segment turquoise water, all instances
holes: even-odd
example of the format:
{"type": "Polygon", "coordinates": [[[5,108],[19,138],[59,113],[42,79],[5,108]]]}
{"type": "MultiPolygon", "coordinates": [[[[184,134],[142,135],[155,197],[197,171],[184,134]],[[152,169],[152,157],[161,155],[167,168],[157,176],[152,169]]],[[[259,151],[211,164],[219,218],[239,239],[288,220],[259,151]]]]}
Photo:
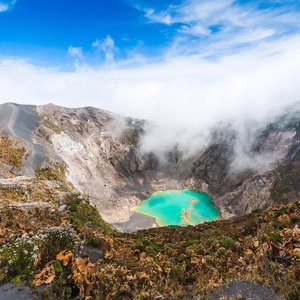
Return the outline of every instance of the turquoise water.
{"type": "Polygon", "coordinates": [[[142,204],[134,209],[136,212],[156,218],[157,222],[160,226],[175,225],[185,226],[190,225],[195,225],[206,221],[210,221],[218,219],[220,215],[219,211],[213,204],[210,197],[206,194],[188,190],[173,190],[169,191],[163,191],[152,194],[150,198],[142,202],[142,204]]]}

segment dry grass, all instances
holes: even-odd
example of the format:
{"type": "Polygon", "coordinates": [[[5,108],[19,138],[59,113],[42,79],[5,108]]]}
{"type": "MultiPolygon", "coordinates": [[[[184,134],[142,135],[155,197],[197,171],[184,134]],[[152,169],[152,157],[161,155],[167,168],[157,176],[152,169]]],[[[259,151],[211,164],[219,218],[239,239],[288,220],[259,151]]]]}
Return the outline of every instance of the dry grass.
{"type": "Polygon", "coordinates": [[[22,162],[26,153],[26,149],[25,148],[20,140],[12,139],[11,137],[7,136],[0,136],[0,162],[15,167],[19,168],[22,166],[22,162]]]}

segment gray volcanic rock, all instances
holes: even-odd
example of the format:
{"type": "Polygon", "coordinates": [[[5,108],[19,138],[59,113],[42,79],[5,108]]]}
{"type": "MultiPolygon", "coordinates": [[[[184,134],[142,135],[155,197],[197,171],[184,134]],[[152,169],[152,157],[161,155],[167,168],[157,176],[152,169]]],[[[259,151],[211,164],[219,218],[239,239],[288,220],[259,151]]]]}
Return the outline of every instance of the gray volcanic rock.
{"type": "Polygon", "coordinates": [[[158,182],[155,175],[158,171],[156,158],[151,154],[142,156],[138,154],[137,146],[139,135],[143,132],[142,121],[125,118],[103,110],[89,107],[85,108],[70,109],[51,105],[39,106],[37,111],[42,121],[35,138],[46,150],[52,161],[63,162],[67,167],[67,178],[79,191],[89,194],[91,203],[97,206],[104,219],[110,223],[120,223],[128,221],[133,213],[130,209],[139,204],[142,198],[146,199],[145,194],[156,189],[151,184],[158,182]]]}
{"type": "MultiPolygon", "coordinates": [[[[1,286],[0,287],[0,299],[7,300],[21,300],[38,299],[36,295],[33,294],[31,288],[27,286],[16,286],[11,283],[8,283],[1,286]]],[[[39,298],[42,299],[42,297],[39,298]]]]}
{"type": "Polygon", "coordinates": [[[201,186],[204,182],[207,186],[207,191],[214,199],[215,204],[220,207],[223,213],[223,217],[248,213],[255,209],[268,207],[285,199],[285,202],[295,200],[299,194],[300,188],[297,183],[299,178],[298,154],[300,149],[299,144],[299,132],[300,117],[287,118],[287,115],[270,124],[260,132],[253,146],[245,155],[249,159],[253,161],[251,168],[234,168],[234,161],[236,158],[236,154],[234,150],[235,137],[230,132],[230,139],[218,141],[218,139],[200,155],[195,161],[192,169],[193,179],[195,186],[201,186]],[[291,196],[284,197],[284,194],[289,191],[295,196],[291,196]],[[289,180],[290,188],[285,187],[289,180]]]}
{"type": "Polygon", "coordinates": [[[40,167],[43,162],[46,158],[45,152],[43,148],[33,140],[33,134],[39,125],[41,121],[35,111],[36,106],[30,105],[22,105],[11,103],[7,103],[0,105],[0,134],[5,135],[11,135],[22,140],[26,143],[30,150],[30,158],[26,160],[23,166],[23,172],[33,175],[35,170],[40,167]]]}
{"type": "Polygon", "coordinates": [[[137,213],[133,213],[130,217],[128,221],[121,223],[115,223],[115,228],[123,232],[131,233],[141,229],[156,227],[158,227],[154,218],[144,215],[137,213]]]}
{"type": "Polygon", "coordinates": [[[229,126],[216,129],[212,134],[212,141],[206,149],[187,159],[183,159],[184,155],[176,148],[166,154],[166,161],[162,164],[154,153],[140,153],[139,144],[144,133],[145,121],[127,118],[99,109],[90,107],[73,109],[61,107],[50,104],[39,107],[7,103],[0,106],[0,135],[11,135],[23,141],[29,154],[25,160],[19,175],[33,175],[36,169],[57,164],[66,165],[67,178],[78,191],[89,195],[91,201],[98,209],[106,221],[125,231],[129,231],[156,226],[154,219],[134,214],[132,208],[148,197],[151,193],[158,190],[187,188],[207,192],[221,210],[223,218],[246,213],[258,208],[263,208],[282,201],[287,202],[300,196],[299,178],[300,174],[300,115],[297,111],[287,113],[265,127],[258,130],[256,139],[247,149],[241,148],[241,142],[236,132],[229,126]]]}
{"type": "Polygon", "coordinates": [[[284,300],[284,297],[275,293],[275,291],[270,288],[263,287],[263,286],[257,283],[249,281],[234,281],[226,286],[221,288],[216,291],[206,295],[206,299],[214,300],[223,299],[246,299],[267,300],[284,300]]]}

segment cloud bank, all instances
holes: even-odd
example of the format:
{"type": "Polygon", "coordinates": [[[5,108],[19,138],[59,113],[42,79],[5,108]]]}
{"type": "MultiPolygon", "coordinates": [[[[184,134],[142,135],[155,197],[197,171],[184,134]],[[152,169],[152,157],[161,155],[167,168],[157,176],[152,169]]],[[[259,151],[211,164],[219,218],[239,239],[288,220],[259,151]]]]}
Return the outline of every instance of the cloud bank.
{"type": "Polygon", "coordinates": [[[289,38],[254,50],[227,56],[215,61],[207,61],[197,56],[182,57],[178,56],[161,63],[143,65],[129,68],[116,65],[95,69],[87,66],[79,67],[73,72],[63,72],[58,70],[34,66],[26,61],[4,59],[0,60],[1,102],[17,102],[41,104],[50,102],[71,107],[91,105],[111,110],[121,114],[152,120],[157,126],[150,128],[144,140],[143,149],[148,151],[171,148],[176,144],[187,151],[192,153],[207,143],[209,130],[221,122],[230,123],[239,128],[251,121],[260,124],[274,117],[288,105],[300,101],[300,87],[299,83],[300,73],[300,38],[289,38]]]}
{"type": "Polygon", "coordinates": [[[69,47],[68,52],[75,60],[75,69],[68,72],[53,68],[44,68],[22,59],[0,58],[0,102],[10,102],[42,104],[51,102],[69,107],[86,106],[95,106],[133,117],[148,119],[151,123],[141,143],[141,151],[146,152],[152,151],[163,157],[164,152],[176,147],[188,157],[205,148],[210,143],[211,129],[228,124],[238,133],[239,146],[236,150],[240,161],[245,161],[244,165],[259,164],[260,159],[247,157],[247,152],[259,129],[284,111],[286,107],[300,101],[300,36],[297,30],[300,20],[298,11],[291,12],[293,5],[283,8],[278,0],[276,8],[266,8],[262,12],[249,5],[243,10],[233,1],[191,1],[186,1],[180,6],[170,6],[165,10],[143,9],[146,18],[153,22],[159,22],[170,26],[177,24],[175,37],[163,57],[154,61],[150,59],[141,60],[141,55],[133,56],[129,60],[115,61],[116,46],[114,40],[109,35],[104,39],[95,41],[92,46],[104,55],[105,63],[95,67],[87,65],[84,61],[84,53],[81,47],[69,47]],[[202,41],[203,35],[207,42],[202,41]]]}

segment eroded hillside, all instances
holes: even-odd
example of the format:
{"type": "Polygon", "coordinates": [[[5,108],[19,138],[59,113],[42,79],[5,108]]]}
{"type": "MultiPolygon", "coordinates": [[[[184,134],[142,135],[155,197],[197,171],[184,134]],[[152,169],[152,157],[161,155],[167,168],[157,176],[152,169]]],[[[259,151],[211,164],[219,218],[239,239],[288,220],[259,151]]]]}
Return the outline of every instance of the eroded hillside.
{"type": "Polygon", "coordinates": [[[139,146],[145,133],[145,121],[125,118],[106,111],[90,107],[73,109],[60,107],[51,104],[37,107],[3,103],[0,107],[1,121],[1,145],[2,178],[9,173],[13,176],[34,176],[37,169],[61,166],[65,169],[66,178],[78,192],[87,194],[107,222],[124,231],[129,231],[156,226],[154,219],[132,212],[132,208],[148,197],[152,192],[160,190],[189,188],[208,193],[213,199],[216,206],[220,208],[223,218],[248,213],[257,208],[266,208],[277,203],[285,203],[298,199],[300,188],[298,184],[298,167],[300,143],[299,114],[296,110],[280,116],[265,127],[258,130],[256,138],[249,149],[243,149],[242,161],[250,166],[242,168],[236,164],[237,150],[240,144],[239,137],[230,126],[217,128],[213,131],[211,140],[207,148],[191,157],[187,158],[177,149],[167,152],[163,161],[154,153],[141,153],[139,146]],[[16,144],[19,151],[8,151],[9,147],[16,144]]]}

